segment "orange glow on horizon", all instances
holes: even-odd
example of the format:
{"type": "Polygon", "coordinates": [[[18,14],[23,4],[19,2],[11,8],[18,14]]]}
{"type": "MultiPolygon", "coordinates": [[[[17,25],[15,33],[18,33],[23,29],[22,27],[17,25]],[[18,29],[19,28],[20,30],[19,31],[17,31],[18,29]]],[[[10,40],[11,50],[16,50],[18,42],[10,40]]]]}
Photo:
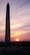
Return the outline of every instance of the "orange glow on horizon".
{"type": "Polygon", "coordinates": [[[16,39],[17,43],[19,40],[17,37],[16,39]]]}

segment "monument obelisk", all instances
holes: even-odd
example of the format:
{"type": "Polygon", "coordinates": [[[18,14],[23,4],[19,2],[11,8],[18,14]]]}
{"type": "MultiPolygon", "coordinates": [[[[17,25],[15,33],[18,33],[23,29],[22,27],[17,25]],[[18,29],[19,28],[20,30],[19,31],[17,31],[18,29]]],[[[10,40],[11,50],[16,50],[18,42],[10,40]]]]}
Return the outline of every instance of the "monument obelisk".
{"type": "Polygon", "coordinates": [[[6,43],[10,43],[10,13],[9,8],[10,10],[9,4],[8,2],[6,10],[6,25],[5,36],[5,41],[6,43]]]}

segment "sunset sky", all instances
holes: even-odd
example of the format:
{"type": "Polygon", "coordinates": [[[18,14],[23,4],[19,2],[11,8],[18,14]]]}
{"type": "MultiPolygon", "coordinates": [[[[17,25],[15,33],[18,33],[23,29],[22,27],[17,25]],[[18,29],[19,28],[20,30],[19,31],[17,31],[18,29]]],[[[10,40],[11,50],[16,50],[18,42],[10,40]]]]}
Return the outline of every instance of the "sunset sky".
{"type": "Polygon", "coordinates": [[[11,36],[10,34],[11,41],[30,41],[30,0],[0,0],[0,41],[4,41],[5,39],[5,31],[6,19],[6,6],[9,1],[10,7],[10,28],[11,32],[10,30],[11,34],[10,32],[11,36]]]}

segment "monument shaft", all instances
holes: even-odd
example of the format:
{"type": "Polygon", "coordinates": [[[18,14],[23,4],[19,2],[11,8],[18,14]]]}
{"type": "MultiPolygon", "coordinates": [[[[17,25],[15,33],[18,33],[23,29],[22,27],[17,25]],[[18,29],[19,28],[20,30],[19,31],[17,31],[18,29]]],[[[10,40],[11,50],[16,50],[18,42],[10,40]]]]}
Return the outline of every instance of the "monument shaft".
{"type": "Polygon", "coordinates": [[[10,42],[10,19],[9,8],[9,2],[7,5],[6,16],[6,31],[5,42],[8,43],[10,42]]]}

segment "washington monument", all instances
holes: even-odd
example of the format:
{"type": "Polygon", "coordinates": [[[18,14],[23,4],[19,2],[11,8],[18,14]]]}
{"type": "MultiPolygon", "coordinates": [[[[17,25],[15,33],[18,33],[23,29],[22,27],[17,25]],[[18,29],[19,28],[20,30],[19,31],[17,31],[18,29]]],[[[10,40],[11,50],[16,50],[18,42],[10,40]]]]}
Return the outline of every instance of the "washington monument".
{"type": "Polygon", "coordinates": [[[6,25],[5,36],[5,41],[6,43],[10,43],[10,13],[9,9],[10,9],[9,3],[7,4],[6,13],[6,25]]]}

